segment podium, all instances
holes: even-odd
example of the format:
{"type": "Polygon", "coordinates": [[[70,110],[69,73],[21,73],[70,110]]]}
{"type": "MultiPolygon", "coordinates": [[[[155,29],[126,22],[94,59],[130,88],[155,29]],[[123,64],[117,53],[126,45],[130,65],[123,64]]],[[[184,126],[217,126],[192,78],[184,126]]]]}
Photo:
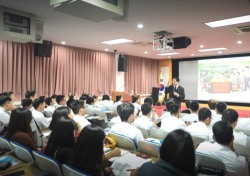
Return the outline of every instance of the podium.
{"type": "Polygon", "coordinates": [[[121,95],[123,99],[123,102],[132,102],[132,96],[129,94],[125,92],[116,91],[112,91],[112,101],[115,101],[116,99],[116,95],[121,95]]]}

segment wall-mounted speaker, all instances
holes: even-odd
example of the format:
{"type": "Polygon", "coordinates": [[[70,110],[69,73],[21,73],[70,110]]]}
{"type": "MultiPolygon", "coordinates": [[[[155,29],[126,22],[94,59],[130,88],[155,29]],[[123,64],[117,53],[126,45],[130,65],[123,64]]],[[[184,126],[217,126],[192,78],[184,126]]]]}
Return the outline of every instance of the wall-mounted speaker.
{"type": "Polygon", "coordinates": [[[118,71],[125,72],[127,72],[127,59],[124,55],[120,54],[118,60],[118,71]]]}
{"type": "Polygon", "coordinates": [[[173,38],[174,45],[174,49],[176,49],[187,48],[191,43],[191,39],[190,38],[183,36],[185,37],[181,37],[173,38]]]}
{"type": "Polygon", "coordinates": [[[35,44],[35,56],[46,57],[51,57],[52,47],[52,42],[50,41],[46,41],[44,40],[42,44],[35,44]]]}

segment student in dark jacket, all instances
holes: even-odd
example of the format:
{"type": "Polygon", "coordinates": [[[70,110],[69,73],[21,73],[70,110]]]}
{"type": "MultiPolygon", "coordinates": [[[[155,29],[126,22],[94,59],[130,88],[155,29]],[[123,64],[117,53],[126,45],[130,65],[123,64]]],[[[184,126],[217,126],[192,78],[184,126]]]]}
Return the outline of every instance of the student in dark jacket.
{"type": "Polygon", "coordinates": [[[187,176],[194,176],[195,174],[195,156],[192,138],[191,138],[190,134],[182,130],[178,129],[179,130],[175,130],[168,134],[163,143],[160,150],[160,159],[156,162],[155,163],[149,162],[145,163],[138,169],[131,173],[131,176],[187,176]]]}

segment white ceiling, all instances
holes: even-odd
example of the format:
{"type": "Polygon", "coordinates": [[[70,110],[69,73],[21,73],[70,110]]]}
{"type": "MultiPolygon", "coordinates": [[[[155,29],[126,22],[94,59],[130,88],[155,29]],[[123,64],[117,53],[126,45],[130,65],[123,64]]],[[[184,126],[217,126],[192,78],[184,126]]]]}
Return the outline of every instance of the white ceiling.
{"type": "Polygon", "coordinates": [[[210,28],[203,23],[207,22],[250,14],[250,4],[249,0],[153,0],[129,0],[128,22],[125,22],[109,20],[101,22],[93,22],[56,11],[50,5],[49,0],[1,0],[0,5],[35,14],[40,19],[44,21],[44,32],[43,36],[45,40],[49,40],[56,44],[66,40],[67,45],[104,51],[107,47],[112,53],[115,49],[119,53],[157,59],[164,59],[168,56],[158,56],[159,51],[153,51],[152,45],[142,46],[137,46],[130,43],[126,44],[112,45],[106,45],[99,42],[112,39],[121,38],[126,38],[131,39],[135,42],[153,42],[154,36],[154,32],[165,30],[173,33],[172,37],[186,36],[192,39],[192,44],[186,48],[182,49],[176,49],[175,52],[179,52],[179,55],[171,56],[174,58],[186,58],[218,55],[218,52],[213,52],[201,53],[197,51],[201,44],[205,46],[204,48],[226,47],[229,50],[222,52],[226,55],[231,54],[250,53],[250,32],[238,36],[229,29],[236,27],[250,25],[250,23],[246,23],[218,28],[210,28]],[[144,25],[144,29],[137,29],[138,22],[144,25]],[[238,45],[236,40],[242,40],[242,44],[238,45]],[[148,51],[148,54],[144,54],[144,51],[148,51]]]}

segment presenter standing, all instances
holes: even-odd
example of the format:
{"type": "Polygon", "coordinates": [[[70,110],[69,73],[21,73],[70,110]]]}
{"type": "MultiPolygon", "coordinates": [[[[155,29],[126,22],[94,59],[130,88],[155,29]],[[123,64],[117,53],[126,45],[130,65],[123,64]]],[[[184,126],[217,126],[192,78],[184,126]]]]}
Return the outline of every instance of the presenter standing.
{"type": "Polygon", "coordinates": [[[165,94],[166,96],[169,92],[169,98],[173,100],[175,103],[175,104],[179,105],[180,108],[181,106],[181,100],[185,98],[185,95],[184,88],[181,86],[179,84],[180,79],[177,77],[173,77],[172,85],[170,85],[168,84],[165,89],[165,94]]]}

